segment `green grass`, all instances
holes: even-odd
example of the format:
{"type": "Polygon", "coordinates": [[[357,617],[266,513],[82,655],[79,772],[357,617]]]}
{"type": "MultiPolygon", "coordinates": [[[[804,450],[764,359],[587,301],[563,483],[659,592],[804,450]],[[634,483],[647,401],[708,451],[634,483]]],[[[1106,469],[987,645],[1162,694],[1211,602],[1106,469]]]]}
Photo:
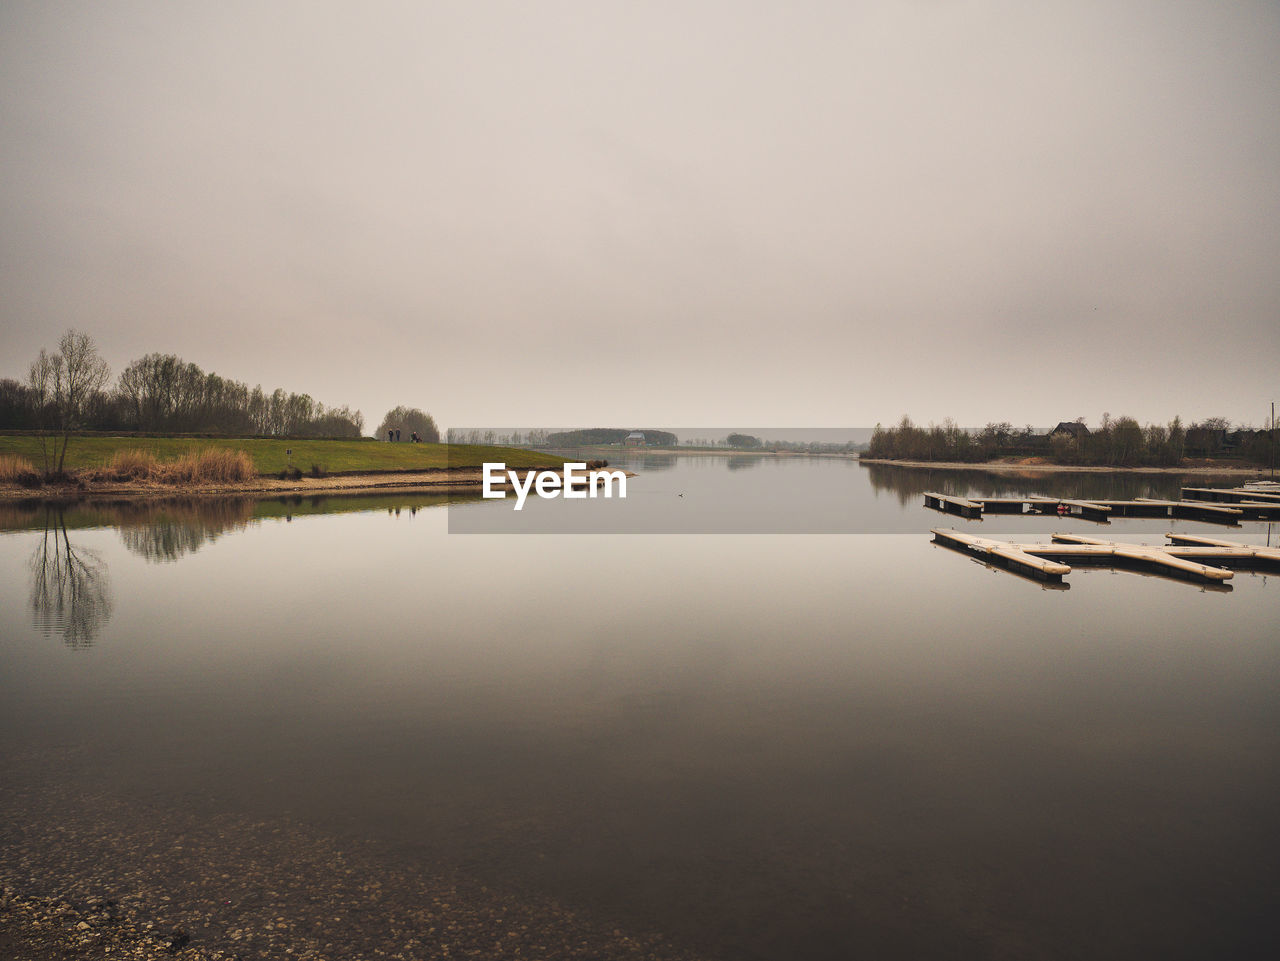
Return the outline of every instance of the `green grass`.
{"type": "MultiPolygon", "coordinates": [[[[250,455],[259,474],[277,474],[290,464],[306,474],[314,464],[328,473],[407,471],[449,467],[478,467],[485,461],[503,462],[512,467],[550,466],[562,464],[563,457],[515,448],[469,445],[392,443],[370,440],[327,440],[254,438],[141,437],[84,435],[71,438],[65,465],[69,471],[104,467],[118,451],[134,449],[150,450],[159,460],[171,460],[188,453],[208,448],[241,449],[250,455]]],[[[0,453],[25,457],[40,470],[44,463],[39,438],[29,435],[0,435],[0,453]]]]}

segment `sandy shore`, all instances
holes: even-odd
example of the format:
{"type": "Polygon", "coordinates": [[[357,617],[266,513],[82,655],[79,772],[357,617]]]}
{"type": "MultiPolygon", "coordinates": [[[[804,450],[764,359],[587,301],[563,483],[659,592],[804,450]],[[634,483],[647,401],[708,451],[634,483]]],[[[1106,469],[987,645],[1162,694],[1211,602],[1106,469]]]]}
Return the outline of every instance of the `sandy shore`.
{"type": "Polygon", "coordinates": [[[1268,472],[1265,468],[1230,466],[1123,467],[1070,465],[1016,461],[981,462],[975,463],[873,459],[860,457],[860,463],[890,466],[942,470],[995,471],[1020,472],[1033,471],[1059,473],[1135,473],[1232,477],[1244,480],[1267,476],[1268,472]]]}

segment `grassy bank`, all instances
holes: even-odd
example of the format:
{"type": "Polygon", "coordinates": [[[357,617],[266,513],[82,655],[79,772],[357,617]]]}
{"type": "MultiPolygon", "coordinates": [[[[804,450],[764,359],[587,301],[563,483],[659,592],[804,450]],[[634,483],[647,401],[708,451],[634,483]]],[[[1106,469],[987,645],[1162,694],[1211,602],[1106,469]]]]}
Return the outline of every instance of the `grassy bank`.
{"type": "MultiPolygon", "coordinates": [[[[427,470],[432,469],[478,467],[485,461],[502,461],[513,467],[551,466],[562,463],[562,457],[516,448],[468,445],[392,443],[370,440],[336,440],[253,438],[148,437],[87,435],[72,437],[65,466],[70,472],[103,469],[119,454],[126,451],[148,451],[159,461],[172,461],[205,450],[242,450],[250,456],[257,474],[277,474],[289,465],[306,473],[314,467],[328,474],[427,470]]],[[[38,469],[44,464],[39,439],[33,435],[0,435],[0,454],[25,458],[38,469]]]]}

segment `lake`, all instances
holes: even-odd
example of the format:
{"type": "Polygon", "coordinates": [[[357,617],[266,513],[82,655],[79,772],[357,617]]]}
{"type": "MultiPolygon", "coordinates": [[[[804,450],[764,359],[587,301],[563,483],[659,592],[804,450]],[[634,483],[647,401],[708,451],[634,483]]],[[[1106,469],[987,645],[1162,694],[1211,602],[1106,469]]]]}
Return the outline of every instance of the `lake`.
{"type": "Polygon", "coordinates": [[[626,500],[494,502],[416,495],[98,505],[0,505],[0,819],[0,875],[19,890],[75,899],[104,897],[191,933],[193,946],[263,957],[445,956],[594,956],[734,959],[1274,957],[1280,898],[1280,580],[1240,570],[1226,590],[1108,568],[1076,568],[1056,590],[931,543],[931,526],[1031,541],[1058,531],[1158,544],[1169,530],[1275,545],[1277,525],[1010,517],[968,521],[924,509],[920,493],[1176,498],[1178,477],[1130,474],[1003,475],[897,469],[834,458],[635,457],[626,500]]]}

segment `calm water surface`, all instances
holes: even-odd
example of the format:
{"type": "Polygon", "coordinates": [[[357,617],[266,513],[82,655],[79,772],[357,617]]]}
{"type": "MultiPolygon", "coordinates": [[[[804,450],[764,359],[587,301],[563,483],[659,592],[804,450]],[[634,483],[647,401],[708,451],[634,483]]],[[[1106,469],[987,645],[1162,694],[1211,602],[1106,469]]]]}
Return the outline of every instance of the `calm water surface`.
{"type": "MultiPolygon", "coordinates": [[[[5,507],[0,559],[0,778],[75,778],[77,789],[249,818],[292,817],[338,836],[376,843],[390,864],[442,866],[495,889],[552,900],[606,925],[653,933],[712,958],[985,957],[1273,957],[1280,900],[1280,587],[1275,576],[1238,572],[1228,592],[1127,572],[1078,568],[1057,591],[930,544],[930,526],[1033,541],[1058,530],[1158,544],[1169,529],[1276,544],[1276,529],[1128,519],[1108,525],[1035,517],[969,522],[924,510],[920,491],[1176,497],[1178,480],[1113,474],[1028,479],[874,469],[836,460],[737,461],[706,457],[635,463],[628,502],[589,508],[630,512],[625,525],[661,530],[841,530],[843,534],[466,535],[448,532],[457,510],[422,497],[60,510],[5,507]]],[[[507,504],[466,505],[469,529],[504,529],[507,504]]],[[[548,503],[536,524],[574,505],[548,503]]]]}

